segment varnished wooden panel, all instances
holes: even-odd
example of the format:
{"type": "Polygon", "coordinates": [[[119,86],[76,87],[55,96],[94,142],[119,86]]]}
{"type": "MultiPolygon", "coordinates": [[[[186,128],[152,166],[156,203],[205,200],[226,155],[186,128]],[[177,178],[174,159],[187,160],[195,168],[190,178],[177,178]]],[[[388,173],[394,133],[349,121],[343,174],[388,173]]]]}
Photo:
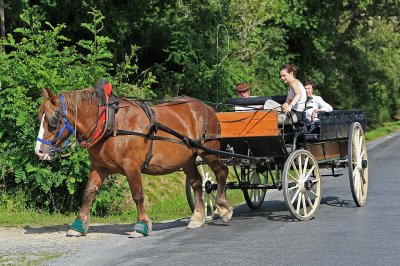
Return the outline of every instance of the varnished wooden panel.
{"type": "Polygon", "coordinates": [[[308,146],[307,150],[311,152],[316,159],[318,161],[334,159],[344,159],[347,155],[347,147],[348,143],[347,140],[337,140],[339,141],[322,142],[318,143],[314,143],[308,146]]]}
{"type": "Polygon", "coordinates": [[[261,111],[239,112],[229,112],[217,113],[217,116],[220,123],[221,129],[221,134],[222,138],[254,137],[269,136],[279,136],[278,121],[278,114],[276,111],[272,111],[260,110],[261,111]]]}

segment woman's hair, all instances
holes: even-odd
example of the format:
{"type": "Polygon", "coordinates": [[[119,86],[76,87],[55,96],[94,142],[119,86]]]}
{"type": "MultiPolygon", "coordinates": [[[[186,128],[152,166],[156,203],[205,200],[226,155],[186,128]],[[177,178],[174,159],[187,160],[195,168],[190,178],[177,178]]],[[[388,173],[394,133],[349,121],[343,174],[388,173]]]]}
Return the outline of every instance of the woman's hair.
{"type": "Polygon", "coordinates": [[[297,71],[297,67],[295,65],[291,64],[285,64],[285,65],[281,67],[280,72],[281,70],[285,70],[289,73],[291,73],[292,72],[294,76],[295,77],[296,77],[297,71]]]}
{"type": "Polygon", "coordinates": [[[310,80],[305,80],[304,82],[304,86],[309,85],[311,85],[314,91],[315,89],[316,91],[316,85],[314,81],[310,80]]]}

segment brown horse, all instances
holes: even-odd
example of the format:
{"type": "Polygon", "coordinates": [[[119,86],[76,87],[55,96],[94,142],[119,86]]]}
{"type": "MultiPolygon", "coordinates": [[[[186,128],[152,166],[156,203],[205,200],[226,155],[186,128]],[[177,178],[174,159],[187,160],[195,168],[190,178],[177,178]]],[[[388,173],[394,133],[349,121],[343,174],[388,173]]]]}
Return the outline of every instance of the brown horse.
{"type": "Polygon", "coordinates": [[[219,150],[220,146],[219,133],[219,123],[212,108],[200,101],[192,98],[178,98],[173,101],[145,108],[137,101],[125,99],[118,99],[118,108],[116,108],[112,134],[98,141],[93,141],[100,115],[99,99],[91,88],[70,92],[64,92],[58,96],[48,89],[43,90],[44,101],[39,110],[40,129],[36,145],[35,152],[42,160],[53,160],[54,152],[62,149],[62,145],[70,135],[74,134],[87,144],[91,165],[82,205],[76,219],[70,226],[66,236],[81,236],[87,233],[89,225],[90,208],[97,192],[108,175],[115,173],[126,175],[131,190],[132,196],[137,208],[138,219],[130,233],[130,237],[139,237],[148,235],[152,231],[151,221],[144,208],[144,194],[142,184],[142,173],[152,175],[163,175],[182,169],[189,178],[195,194],[195,209],[187,228],[197,228],[203,226],[205,222],[205,215],[202,197],[202,178],[197,169],[196,162],[196,155],[200,156],[210,167],[216,176],[218,184],[216,200],[217,213],[225,223],[232,217],[233,209],[226,198],[225,193],[225,188],[228,169],[220,160],[219,156],[209,150],[219,150]],[[202,145],[189,145],[194,142],[202,145]]]}

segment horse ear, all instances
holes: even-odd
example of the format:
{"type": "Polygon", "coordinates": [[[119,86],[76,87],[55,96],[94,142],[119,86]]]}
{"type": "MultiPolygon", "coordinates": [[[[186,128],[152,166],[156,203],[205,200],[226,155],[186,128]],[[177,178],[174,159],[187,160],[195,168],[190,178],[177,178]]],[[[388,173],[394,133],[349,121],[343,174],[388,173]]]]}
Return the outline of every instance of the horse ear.
{"type": "Polygon", "coordinates": [[[44,88],[42,91],[43,97],[47,100],[51,100],[49,101],[53,104],[55,104],[57,96],[49,89],[48,88],[44,88]]]}

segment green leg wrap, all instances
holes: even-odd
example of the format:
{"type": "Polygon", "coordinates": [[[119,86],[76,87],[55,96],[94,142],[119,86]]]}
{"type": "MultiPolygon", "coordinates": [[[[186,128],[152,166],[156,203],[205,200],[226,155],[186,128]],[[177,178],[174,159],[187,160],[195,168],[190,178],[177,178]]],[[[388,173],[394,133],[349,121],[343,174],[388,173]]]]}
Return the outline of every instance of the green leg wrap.
{"type": "Polygon", "coordinates": [[[143,234],[144,236],[148,236],[149,235],[148,232],[148,227],[146,223],[138,221],[134,225],[133,223],[132,229],[133,231],[143,234]]]}
{"type": "Polygon", "coordinates": [[[68,227],[73,230],[81,233],[82,234],[86,234],[87,232],[88,226],[84,226],[86,225],[81,220],[77,218],[78,219],[75,219],[73,223],[68,227]]]}

